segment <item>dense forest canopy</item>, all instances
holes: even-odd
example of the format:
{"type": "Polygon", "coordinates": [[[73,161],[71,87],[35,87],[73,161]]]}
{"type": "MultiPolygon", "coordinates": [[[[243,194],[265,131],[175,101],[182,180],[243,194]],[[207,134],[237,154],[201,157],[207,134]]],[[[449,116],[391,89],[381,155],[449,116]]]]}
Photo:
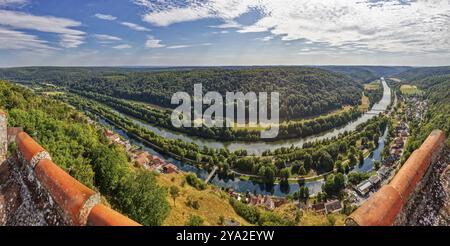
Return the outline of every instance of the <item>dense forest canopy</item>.
{"type": "Polygon", "coordinates": [[[0,69],[0,77],[17,81],[31,81],[44,82],[79,90],[96,92],[120,98],[135,100],[172,108],[176,106],[169,103],[174,92],[185,91],[193,95],[193,86],[197,83],[202,83],[204,92],[209,91],[217,91],[223,94],[228,91],[257,92],[271,92],[276,91],[280,93],[280,116],[283,120],[317,115],[337,109],[345,105],[357,105],[360,101],[362,90],[362,86],[348,76],[318,68],[306,67],[262,67],[250,68],[246,67],[238,68],[188,68],[177,70],[164,69],[124,68],[88,68],[32,67],[24,68],[0,69]]]}
{"type": "Polygon", "coordinates": [[[447,145],[450,145],[448,136],[450,136],[450,67],[432,67],[428,68],[417,68],[405,73],[400,74],[398,77],[402,79],[402,84],[411,84],[416,86],[424,93],[420,96],[429,101],[429,107],[422,123],[413,121],[410,125],[412,129],[412,133],[408,141],[405,154],[403,159],[405,160],[415,149],[419,148],[428,135],[435,129],[439,129],[444,131],[447,138],[447,145]]]}
{"type": "Polygon", "coordinates": [[[385,77],[397,74],[408,70],[411,67],[399,66],[390,67],[384,66],[320,66],[319,68],[340,73],[345,74],[349,76],[356,81],[361,82],[369,82],[379,78],[385,76],[385,77]]]}
{"type": "Polygon", "coordinates": [[[406,81],[417,82],[428,77],[438,76],[443,75],[450,75],[450,66],[446,66],[448,67],[429,67],[413,68],[409,70],[405,71],[394,76],[395,77],[399,78],[406,81]]]}

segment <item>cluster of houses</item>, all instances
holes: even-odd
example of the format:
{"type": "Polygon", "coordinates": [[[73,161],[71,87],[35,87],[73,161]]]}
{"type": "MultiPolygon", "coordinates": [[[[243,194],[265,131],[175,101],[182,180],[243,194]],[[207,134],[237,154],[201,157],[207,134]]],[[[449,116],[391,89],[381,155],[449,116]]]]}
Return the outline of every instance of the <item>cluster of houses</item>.
{"type": "Polygon", "coordinates": [[[424,115],[428,108],[428,102],[425,100],[420,100],[419,98],[415,97],[410,97],[406,99],[409,104],[414,105],[413,107],[407,107],[406,112],[406,116],[408,120],[413,120],[413,119],[421,121],[423,119],[423,115],[424,115]]]}
{"type": "MultiPolygon", "coordinates": [[[[237,200],[250,205],[262,207],[268,210],[273,210],[289,202],[286,198],[278,197],[274,197],[266,195],[256,195],[249,192],[243,194],[236,192],[232,189],[226,189],[229,195],[237,200]]],[[[343,209],[341,201],[337,200],[333,200],[314,204],[307,206],[302,203],[297,204],[300,205],[304,205],[298,208],[304,209],[307,208],[317,213],[321,214],[338,213],[343,209]]]]}
{"type": "Polygon", "coordinates": [[[170,174],[171,173],[179,173],[178,169],[175,165],[171,163],[167,163],[166,161],[162,159],[157,156],[153,155],[146,151],[131,145],[129,141],[125,141],[117,134],[109,130],[105,130],[104,136],[108,139],[110,144],[116,144],[123,147],[126,151],[132,162],[139,166],[143,167],[148,170],[153,171],[160,173],[170,174]]]}
{"type": "Polygon", "coordinates": [[[337,200],[333,200],[329,201],[320,203],[312,204],[310,207],[313,211],[320,214],[324,214],[337,213],[341,211],[343,209],[341,201],[337,200]]]}
{"type": "Polygon", "coordinates": [[[400,121],[395,129],[395,133],[396,137],[394,138],[393,142],[390,146],[389,151],[390,155],[383,159],[382,166],[377,172],[376,175],[371,176],[368,180],[364,180],[355,187],[355,190],[360,196],[365,197],[372,191],[378,190],[382,181],[389,178],[393,169],[395,165],[402,155],[404,150],[404,146],[408,136],[409,136],[409,127],[404,121],[400,121]]]}
{"type": "MultiPolygon", "coordinates": [[[[396,136],[393,142],[390,147],[390,156],[395,159],[399,159],[403,153],[404,146],[407,138],[409,135],[409,128],[405,121],[400,121],[396,127],[395,132],[396,132],[396,136]]],[[[391,163],[385,163],[384,164],[388,165],[391,163]]]]}
{"type": "Polygon", "coordinates": [[[273,197],[266,195],[255,195],[249,192],[243,194],[236,192],[232,189],[229,189],[228,192],[229,195],[237,200],[250,205],[263,207],[268,210],[273,210],[287,203],[287,199],[283,198],[273,197]]]}
{"type": "Polygon", "coordinates": [[[369,179],[363,181],[357,185],[355,189],[358,193],[360,195],[364,197],[366,197],[369,192],[375,190],[376,190],[379,188],[381,181],[381,179],[378,174],[373,176],[369,177],[369,179]]]}
{"type": "Polygon", "coordinates": [[[105,130],[104,134],[107,139],[108,139],[110,144],[116,144],[124,147],[126,151],[129,151],[131,148],[132,147],[129,141],[125,141],[121,139],[119,135],[109,130],[105,130]]]}

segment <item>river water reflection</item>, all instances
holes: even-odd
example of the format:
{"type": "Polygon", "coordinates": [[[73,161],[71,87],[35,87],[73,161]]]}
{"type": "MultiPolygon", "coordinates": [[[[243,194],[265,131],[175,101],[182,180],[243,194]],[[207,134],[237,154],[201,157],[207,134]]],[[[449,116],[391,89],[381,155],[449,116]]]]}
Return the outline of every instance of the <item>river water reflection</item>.
{"type": "Polygon", "coordinates": [[[381,100],[373,106],[371,110],[365,113],[357,119],[341,127],[315,135],[304,138],[286,140],[282,140],[270,142],[221,142],[216,140],[206,139],[191,136],[151,125],[134,118],[122,114],[116,111],[117,113],[130,118],[137,124],[146,128],[165,138],[174,139],[179,139],[188,142],[193,142],[201,147],[206,146],[210,148],[220,149],[221,148],[226,148],[232,152],[241,149],[245,149],[249,155],[253,154],[260,155],[267,150],[273,150],[284,147],[288,148],[292,146],[297,147],[301,147],[306,142],[310,142],[335,137],[342,133],[355,130],[357,126],[365,122],[374,117],[387,108],[391,102],[391,91],[384,79],[381,79],[383,87],[383,96],[381,100]]]}
{"type": "MultiPolygon", "coordinates": [[[[155,127],[136,119],[133,120],[140,125],[145,127],[166,138],[173,138],[196,143],[201,146],[206,145],[211,148],[219,148],[226,147],[231,151],[243,148],[254,154],[259,154],[268,149],[274,150],[281,147],[300,146],[305,142],[334,137],[343,132],[355,130],[356,126],[365,122],[387,108],[391,101],[391,92],[385,81],[382,79],[384,91],[382,100],[373,106],[372,110],[366,113],[356,120],[347,124],[346,126],[321,134],[302,139],[267,143],[246,143],[242,142],[228,143],[223,143],[216,141],[197,138],[155,127]]],[[[299,189],[300,183],[290,183],[286,185],[279,184],[269,185],[248,180],[241,180],[240,178],[228,179],[223,179],[217,175],[209,182],[219,187],[226,188],[232,188],[238,192],[253,192],[257,194],[278,196],[282,197],[288,194],[292,194],[299,189]]],[[[162,155],[138,140],[131,138],[123,131],[115,127],[105,120],[99,117],[99,122],[110,127],[133,144],[141,147],[150,153],[176,165],[181,170],[187,172],[195,172],[201,179],[206,179],[208,172],[191,165],[184,163],[167,156],[162,155]]],[[[353,171],[360,172],[371,172],[375,161],[380,161],[385,139],[387,134],[387,129],[381,138],[380,137],[378,146],[364,161],[362,165],[354,168],[353,171]]],[[[321,191],[324,180],[311,181],[303,184],[308,187],[311,195],[315,195],[321,191]]]]}

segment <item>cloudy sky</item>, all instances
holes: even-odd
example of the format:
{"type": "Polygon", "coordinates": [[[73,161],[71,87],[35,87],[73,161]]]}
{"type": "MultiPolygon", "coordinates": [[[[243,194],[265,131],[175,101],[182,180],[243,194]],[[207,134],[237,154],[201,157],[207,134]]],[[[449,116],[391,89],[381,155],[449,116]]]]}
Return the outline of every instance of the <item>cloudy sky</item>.
{"type": "Polygon", "coordinates": [[[340,64],[395,65],[450,65],[450,0],[212,0],[13,0],[0,0],[0,66],[56,65],[159,66],[210,65],[313,65],[340,64]]]}

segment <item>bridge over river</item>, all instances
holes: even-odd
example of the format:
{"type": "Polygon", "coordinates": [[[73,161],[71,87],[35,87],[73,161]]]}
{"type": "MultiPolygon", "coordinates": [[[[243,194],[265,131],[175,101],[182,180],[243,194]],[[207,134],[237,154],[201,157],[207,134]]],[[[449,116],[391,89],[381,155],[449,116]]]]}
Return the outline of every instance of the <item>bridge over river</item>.
{"type": "MultiPolygon", "coordinates": [[[[273,142],[233,142],[225,143],[217,141],[188,136],[184,134],[173,132],[166,129],[158,128],[126,115],[123,116],[130,118],[136,123],[151,130],[162,137],[174,139],[180,139],[187,142],[193,142],[200,146],[207,146],[211,148],[227,148],[231,151],[242,149],[246,149],[249,154],[261,155],[266,149],[274,150],[281,147],[300,146],[307,142],[334,137],[346,131],[353,131],[359,125],[374,117],[387,109],[391,102],[391,90],[383,78],[381,78],[384,90],[382,100],[374,105],[373,109],[365,113],[359,118],[343,127],[337,128],[321,134],[301,139],[286,140],[273,142]]],[[[198,177],[219,187],[227,188],[231,188],[238,192],[251,192],[264,195],[284,196],[291,194],[299,189],[300,183],[290,183],[286,185],[277,184],[269,185],[248,180],[243,180],[239,178],[229,179],[222,179],[216,175],[217,167],[215,167],[211,173],[207,171],[177,160],[167,156],[162,155],[139,140],[130,137],[124,132],[116,127],[112,126],[113,130],[117,132],[134,144],[142,147],[148,152],[176,165],[183,171],[196,173],[198,177]]],[[[370,171],[374,161],[379,159],[379,154],[384,145],[384,136],[380,138],[379,147],[370,156],[366,158],[363,165],[356,168],[356,172],[365,172],[370,171]]],[[[321,180],[307,181],[303,185],[309,188],[310,194],[314,195],[321,191],[322,184],[325,182],[322,178],[321,180]]],[[[100,119],[100,123],[111,125],[107,121],[100,119]]]]}

